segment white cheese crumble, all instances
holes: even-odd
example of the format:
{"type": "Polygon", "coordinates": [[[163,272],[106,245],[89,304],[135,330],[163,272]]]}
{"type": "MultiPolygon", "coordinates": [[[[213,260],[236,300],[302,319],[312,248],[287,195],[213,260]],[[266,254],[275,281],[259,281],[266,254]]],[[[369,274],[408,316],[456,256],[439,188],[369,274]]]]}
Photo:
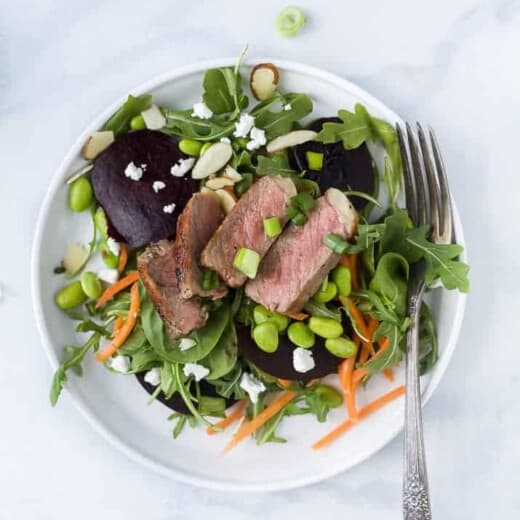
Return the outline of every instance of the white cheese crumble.
{"type": "Polygon", "coordinates": [[[202,119],[208,119],[212,117],[213,113],[211,109],[210,109],[204,102],[194,103],[193,108],[192,117],[196,117],[202,119]]]}
{"type": "Polygon", "coordinates": [[[196,341],[190,338],[181,338],[178,346],[180,350],[184,352],[192,348],[196,345],[196,341]]]}
{"type": "Polygon", "coordinates": [[[163,189],[167,186],[166,185],[163,181],[154,181],[152,185],[153,190],[157,193],[162,189],[163,189]]]}
{"type": "Polygon", "coordinates": [[[172,214],[174,211],[176,207],[176,203],[173,203],[163,206],[163,212],[168,214],[172,214]]]}
{"type": "Polygon", "coordinates": [[[296,372],[304,373],[311,370],[315,367],[315,363],[311,349],[306,349],[299,347],[293,351],[293,366],[296,372]]]}
{"type": "Polygon", "coordinates": [[[203,366],[196,363],[186,363],[183,368],[184,375],[187,377],[193,375],[196,381],[200,381],[202,379],[210,373],[209,369],[203,366]]]}
{"type": "Polygon", "coordinates": [[[220,140],[220,142],[228,144],[231,144],[231,140],[227,137],[222,137],[220,140]]]}
{"type": "Polygon", "coordinates": [[[113,255],[118,256],[120,253],[120,245],[114,238],[110,237],[106,240],[107,247],[109,250],[113,255]]]}
{"type": "Polygon", "coordinates": [[[266,144],[267,140],[266,139],[265,131],[257,128],[253,127],[250,132],[250,136],[251,140],[247,143],[246,148],[250,151],[255,150],[266,144]]]}
{"type": "Polygon", "coordinates": [[[103,281],[109,284],[113,284],[118,281],[119,275],[117,269],[103,269],[98,272],[98,278],[103,281]]]}
{"type": "Polygon", "coordinates": [[[247,373],[243,373],[240,382],[240,386],[249,396],[252,403],[257,403],[259,395],[266,390],[266,388],[262,381],[252,374],[247,373]]]}
{"type": "Polygon", "coordinates": [[[146,373],[143,380],[153,386],[158,386],[160,383],[161,379],[160,374],[160,370],[158,367],[154,367],[146,373]]]}
{"type": "Polygon", "coordinates": [[[190,171],[193,166],[195,162],[195,158],[187,158],[185,159],[179,159],[179,161],[171,167],[170,172],[173,176],[178,177],[183,177],[186,173],[190,171]]]}
{"type": "Polygon", "coordinates": [[[130,361],[130,357],[121,355],[116,355],[108,360],[108,366],[117,372],[123,373],[127,373],[130,369],[131,364],[130,361]]]}
{"type": "Polygon", "coordinates": [[[238,122],[235,123],[235,129],[233,135],[238,138],[245,137],[249,134],[254,125],[255,119],[254,117],[247,113],[242,113],[238,122]]]}
{"type": "Polygon", "coordinates": [[[124,171],[126,177],[134,181],[138,181],[142,178],[144,171],[142,167],[139,167],[135,165],[133,161],[126,166],[125,171],[125,173],[124,171]]]}
{"type": "Polygon", "coordinates": [[[144,173],[145,171],[146,173],[147,168],[147,164],[141,164],[140,166],[144,173]]]}
{"type": "Polygon", "coordinates": [[[288,103],[284,105],[283,108],[284,111],[290,111],[292,109],[292,105],[289,103],[288,103]]]}

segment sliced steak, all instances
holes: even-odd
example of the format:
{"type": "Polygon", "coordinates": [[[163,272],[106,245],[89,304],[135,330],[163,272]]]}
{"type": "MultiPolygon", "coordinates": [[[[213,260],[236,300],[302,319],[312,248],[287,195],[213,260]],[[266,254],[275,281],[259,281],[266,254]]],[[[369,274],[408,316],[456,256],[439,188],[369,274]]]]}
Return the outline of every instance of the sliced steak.
{"type": "Polygon", "coordinates": [[[175,246],[175,253],[176,271],[179,288],[182,298],[188,299],[194,296],[217,298],[224,297],[228,290],[224,285],[212,290],[204,290],[201,285],[202,281],[202,272],[199,266],[199,262],[202,251],[224,218],[224,214],[221,208],[218,197],[210,193],[199,193],[194,194],[178,219],[175,246]]]}
{"type": "Polygon", "coordinates": [[[206,323],[208,316],[207,310],[203,306],[199,297],[188,299],[181,298],[176,274],[175,245],[167,240],[163,240],[147,247],[145,251],[138,257],[137,265],[140,277],[153,303],[163,320],[169,335],[173,338],[184,337],[192,331],[201,327],[206,323]]]}
{"type": "Polygon", "coordinates": [[[270,217],[278,217],[284,225],[287,220],[285,213],[291,199],[296,193],[296,189],[292,180],[278,176],[265,176],[258,180],[238,201],[211,239],[202,254],[201,262],[204,266],[216,270],[228,286],[238,287],[244,284],[246,280],[246,276],[232,266],[237,251],[241,248],[246,248],[254,250],[263,258],[276,239],[264,236],[263,219],[270,217]]]}
{"type": "Polygon", "coordinates": [[[255,301],[272,310],[284,313],[299,311],[319,287],[326,275],[339,262],[340,256],[323,244],[323,238],[331,232],[348,239],[353,235],[357,226],[358,216],[350,202],[342,192],[334,188],[329,188],[317,202],[317,206],[309,216],[308,222],[301,226],[290,226],[271,248],[261,264],[256,278],[246,284],[246,294],[255,301]]]}

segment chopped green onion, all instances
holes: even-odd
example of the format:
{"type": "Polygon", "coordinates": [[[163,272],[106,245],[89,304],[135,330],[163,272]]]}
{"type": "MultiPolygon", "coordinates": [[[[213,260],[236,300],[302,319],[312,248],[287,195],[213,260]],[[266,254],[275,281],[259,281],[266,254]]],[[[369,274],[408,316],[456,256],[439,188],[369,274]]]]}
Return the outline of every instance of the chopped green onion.
{"type": "Polygon", "coordinates": [[[352,190],[348,190],[350,191],[345,191],[344,194],[348,197],[354,196],[357,197],[364,199],[378,207],[382,207],[378,200],[366,193],[358,191],[352,190]]]}
{"type": "Polygon", "coordinates": [[[291,198],[291,204],[297,208],[306,215],[313,210],[316,205],[316,200],[308,193],[301,193],[291,198]]]}
{"type": "Polygon", "coordinates": [[[291,219],[292,223],[297,226],[300,226],[306,223],[307,219],[306,215],[301,212],[298,211],[296,215],[291,219]]]}
{"type": "Polygon", "coordinates": [[[216,289],[219,285],[219,278],[217,272],[213,270],[207,270],[203,272],[202,277],[201,285],[203,290],[211,290],[216,289]]]}
{"type": "Polygon", "coordinates": [[[333,233],[329,233],[324,237],[323,242],[324,244],[338,254],[345,254],[349,247],[349,243],[339,236],[333,233]]]}
{"type": "Polygon", "coordinates": [[[265,235],[270,238],[273,238],[281,234],[282,230],[280,219],[277,217],[271,217],[263,220],[263,224],[265,235]]]}
{"type": "Polygon", "coordinates": [[[306,153],[307,165],[310,170],[319,171],[323,169],[323,164],[324,154],[320,152],[308,151],[306,153]]]}
{"type": "Polygon", "coordinates": [[[241,248],[236,254],[233,263],[234,267],[251,279],[254,279],[257,273],[258,269],[261,259],[260,255],[256,251],[246,248],[241,248]]]}
{"type": "Polygon", "coordinates": [[[287,37],[292,37],[298,34],[304,26],[306,22],[305,15],[302,9],[297,6],[292,5],[284,8],[281,11],[278,15],[276,21],[276,28],[281,35],[287,37]]]}
{"type": "Polygon", "coordinates": [[[294,206],[291,205],[287,207],[286,211],[286,215],[291,219],[292,219],[298,215],[300,213],[302,213],[294,206]]]}

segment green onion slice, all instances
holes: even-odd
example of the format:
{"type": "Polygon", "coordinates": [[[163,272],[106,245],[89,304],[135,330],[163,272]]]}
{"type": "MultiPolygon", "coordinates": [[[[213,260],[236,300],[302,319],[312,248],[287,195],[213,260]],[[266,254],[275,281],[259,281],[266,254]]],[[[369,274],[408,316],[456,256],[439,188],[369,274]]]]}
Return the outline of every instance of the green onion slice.
{"type": "Polygon", "coordinates": [[[282,230],[282,226],[279,217],[271,217],[263,220],[263,224],[265,235],[270,238],[274,238],[281,234],[282,230]]]}
{"type": "Polygon", "coordinates": [[[246,248],[241,248],[236,254],[233,263],[234,267],[240,271],[250,279],[254,279],[257,273],[258,269],[261,259],[260,255],[256,251],[246,248]]]}
{"type": "Polygon", "coordinates": [[[281,35],[285,37],[292,37],[297,35],[305,25],[306,21],[305,15],[302,9],[297,6],[292,5],[290,6],[284,7],[278,15],[276,21],[276,28],[281,35]]]}
{"type": "Polygon", "coordinates": [[[329,233],[324,237],[323,242],[324,244],[338,254],[345,254],[349,246],[348,242],[339,236],[333,233],[329,233]]]}

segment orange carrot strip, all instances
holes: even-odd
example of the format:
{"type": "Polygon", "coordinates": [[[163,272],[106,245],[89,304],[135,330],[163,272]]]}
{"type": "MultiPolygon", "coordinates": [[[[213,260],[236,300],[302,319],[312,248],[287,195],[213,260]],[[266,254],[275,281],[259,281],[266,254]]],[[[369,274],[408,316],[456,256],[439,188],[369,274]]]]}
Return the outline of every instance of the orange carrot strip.
{"type": "Polygon", "coordinates": [[[100,308],[116,295],[118,293],[126,288],[131,285],[139,279],[139,273],[136,271],[131,273],[106,289],[97,301],[96,308],[100,308]]]}
{"type": "Polygon", "coordinates": [[[123,244],[121,244],[119,258],[117,268],[117,270],[120,276],[122,274],[126,266],[128,259],[128,252],[127,247],[123,244]]]}
{"type": "Polygon", "coordinates": [[[339,297],[342,304],[348,308],[350,314],[353,318],[357,327],[360,332],[364,337],[369,339],[371,336],[368,328],[361,313],[355,304],[353,299],[350,297],[339,297]]]}
{"type": "Polygon", "coordinates": [[[289,380],[282,379],[278,379],[278,382],[282,387],[287,388],[291,385],[292,382],[289,380]]]}
{"type": "Polygon", "coordinates": [[[124,323],[124,318],[123,320],[122,316],[117,316],[114,322],[113,331],[112,337],[113,335],[113,337],[117,335],[124,323]]]}
{"type": "Polygon", "coordinates": [[[298,312],[296,313],[285,313],[285,316],[297,321],[302,321],[308,318],[310,316],[307,314],[302,312],[298,312]]]}
{"type": "Polygon", "coordinates": [[[350,256],[351,270],[351,278],[352,288],[355,290],[359,289],[360,285],[359,279],[358,264],[358,256],[356,255],[349,255],[350,256]]]}
{"type": "Polygon", "coordinates": [[[277,413],[287,404],[298,395],[297,392],[291,391],[286,391],[278,397],[257,416],[249,422],[244,424],[238,431],[227,445],[223,451],[223,454],[227,453],[243,440],[255,432],[260,427],[264,424],[277,413]]]}
{"type": "Polygon", "coordinates": [[[368,370],[365,368],[359,368],[354,371],[353,376],[353,383],[357,385],[364,377],[368,375],[368,370]]]}
{"type": "Polygon", "coordinates": [[[394,380],[394,375],[392,369],[388,368],[383,370],[383,373],[387,379],[391,382],[395,381],[394,380]]]}
{"type": "Polygon", "coordinates": [[[354,421],[358,419],[358,413],[355,400],[355,389],[352,378],[356,360],[355,357],[351,357],[342,362],[339,369],[340,380],[346,399],[347,410],[350,418],[354,421]]]}
{"type": "Polygon", "coordinates": [[[122,346],[132,331],[136,321],[140,306],[139,289],[138,283],[134,283],[132,286],[130,295],[131,299],[130,307],[127,319],[110,344],[108,345],[101,351],[96,354],[96,359],[101,362],[105,362],[116,352],[118,348],[122,346]]]}
{"type": "MultiPolygon", "coordinates": [[[[369,357],[375,354],[374,346],[373,345],[373,341],[368,342],[363,342],[363,346],[361,352],[359,361],[362,364],[366,363],[369,357]]],[[[367,328],[368,335],[367,336],[371,341],[376,331],[379,326],[379,322],[368,315],[367,319],[368,323],[367,328]]]]}
{"type": "Polygon", "coordinates": [[[214,424],[214,428],[208,427],[205,432],[209,435],[213,435],[219,433],[218,429],[222,430],[226,428],[234,422],[241,418],[243,416],[245,408],[247,407],[248,402],[247,400],[243,400],[238,402],[233,411],[223,419],[214,424]]]}
{"type": "MultiPolygon", "coordinates": [[[[376,399],[360,410],[359,411],[359,420],[363,419],[380,409],[380,408],[404,394],[405,390],[404,386],[400,386],[376,399]]],[[[317,450],[323,448],[332,442],[356,424],[356,422],[349,418],[340,424],[330,432],[313,444],[312,449],[317,450]]]]}

